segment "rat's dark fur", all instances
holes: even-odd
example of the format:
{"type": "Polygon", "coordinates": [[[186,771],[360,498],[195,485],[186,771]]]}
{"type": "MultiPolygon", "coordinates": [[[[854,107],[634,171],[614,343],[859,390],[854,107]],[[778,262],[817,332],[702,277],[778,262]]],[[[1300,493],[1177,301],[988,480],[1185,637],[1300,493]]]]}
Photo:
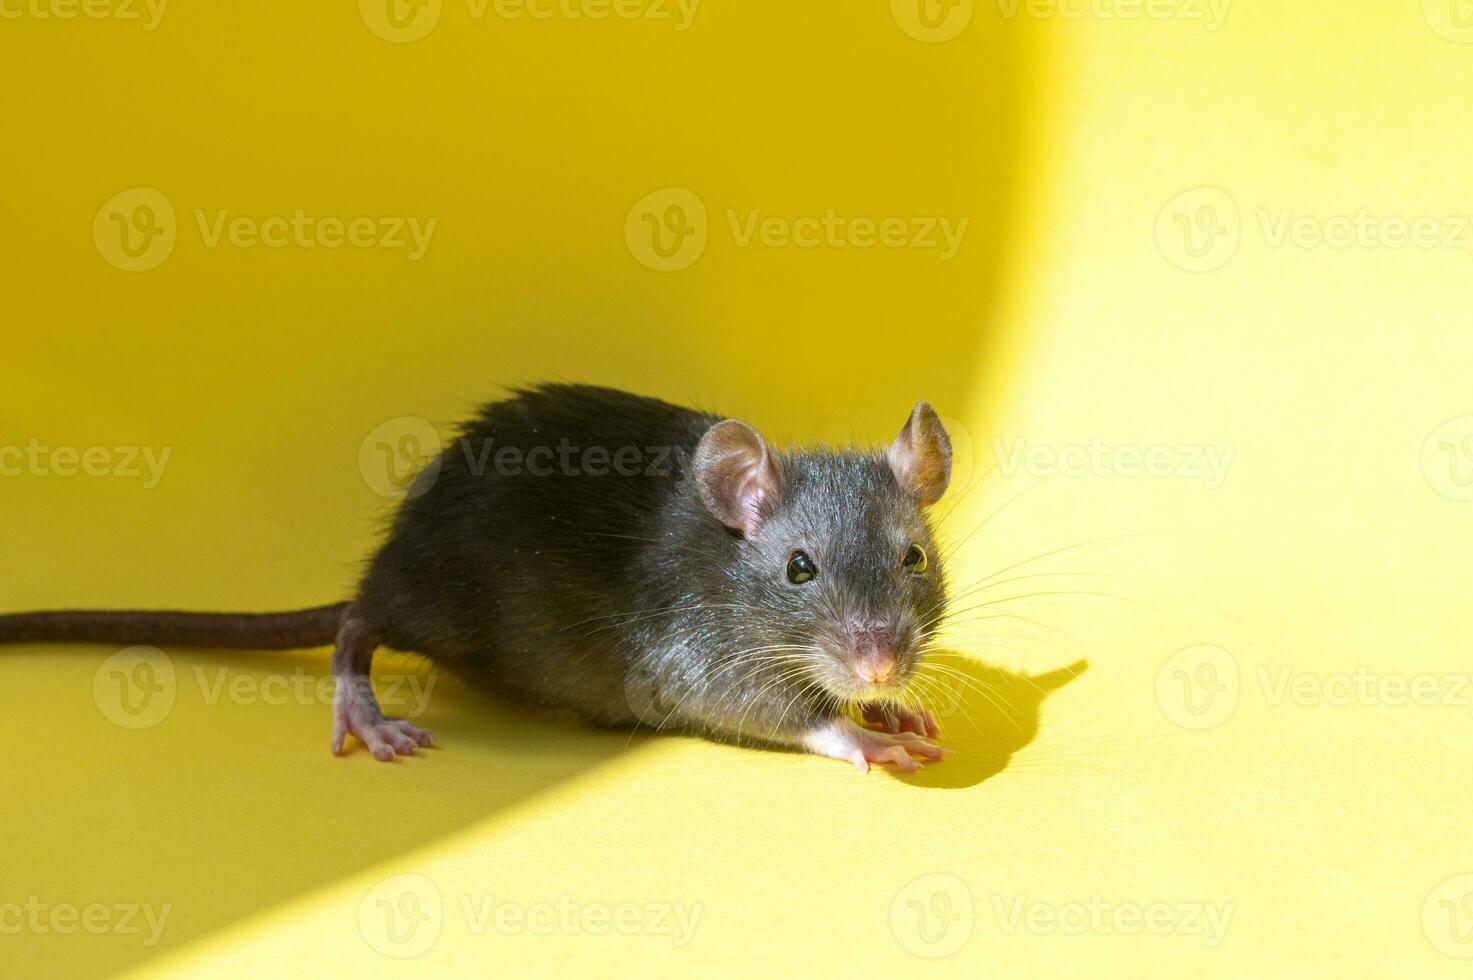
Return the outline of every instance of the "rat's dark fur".
{"type": "Polygon", "coordinates": [[[0,642],[75,640],[281,649],[335,641],[334,753],[351,732],[384,762],[431,743],[431,735],[411,723],[382,716],[369,681],[373,651],[379,643],[421,654],[480,687],[595,723],[685,728],[717,738],[800,746],[865,766],[876,760],[914,770],[917,758],[939,759],[934,720],[925,711],[897,716],[893,700],[916,669],[945,603],[942,569],[924,513],[944,492],[950,477],[950,441],[931,407],[921,401],[887,450],[775,452],[746,424],[606,388],[547,384],[493,403],[415,480],[353,601],[286,613],[71,610],[0,615],[0,642]],[[865,732],[838,717],[855,703],[889,733],[865,732]],[[810,581],[790,582],[787,565],[801,549],[817,569],[810,581]]]}
{"type": "Polygon", "coordinates": [[[548,384],[487,406],[412,489],[366,574],[354,606],[368,633],[389,647],[418,652],[480,687],[600,724],[684,727],[722,738],[791,742],[849,701],[853,675],[844,662],[849,624],[883,625],[895,633],[901,679],[910,675],[944,597],[941,569],[926,520],[881,453],[820,451],[773,454],[782,482],[781,501],[750,539],[727,527],[701,503],[690,461],[699,441],[719,417],[611,389],[548,384]],[[787,558],[800,548],[816,559],[816,580],[797,587],[786,580],[787,558]],[[900,558],[916,542],[933,557],[927,575],[908,574],[900,558]]]}

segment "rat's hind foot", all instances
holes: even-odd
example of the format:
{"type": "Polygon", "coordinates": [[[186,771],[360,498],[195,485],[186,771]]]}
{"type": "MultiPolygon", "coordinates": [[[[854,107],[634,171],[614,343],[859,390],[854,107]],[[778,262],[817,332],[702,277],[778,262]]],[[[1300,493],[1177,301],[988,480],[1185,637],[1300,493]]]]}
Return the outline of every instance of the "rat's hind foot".
{"type": "Polygon", "coordinates": [[[332,657],[332,670],[337,683],[334,701],[334,724],[329,747],[334,755],[342,755],[346,735],[350,733],[363,742],[377,760],[390,761],[397,755],[412,755],[416,746],[429,747],[433,740],[431,733],[403,720],[384,716],[373,693],[370,678],[372,655],[377,644],[365,631],[350,606],[344,613],[332,657]]]}
{"type": "Polygon", "coordinates": [[[934,738],[939,735],[940,729],[931,712],[923,708],[912,710],[897,704],[881,702],[871,702],[863,706],[862,717],[864,723],[892,734],[911,733],[928,738],[934,738]]]}
{"type": "Polygon", "coordinates": [[[871,763],[892,764],[905,772],[914,772],[922,766],[916,759],[939,760],[950,751],[938,746],[922,735],[911,732],[889,733],[864,729],[846,719],[841,719],[813,732],[805,741],[805,746],[813,753],[850,762],[862,772],[867,772],[871,763]]]}
{"type": "Polygon", "coordinates": [[[433,741],[431,733],[404,720],[383,716],[370,691],[365,702],[360,694],[342,697],[344,687],[340,686],[334,705],[334,724],[330,747],[333,755],[343,754],[346,734],[350,733],[361,741],[379,761],[390,761],[397,755],[412,755],[415,747],[429,747],[433,741]]]}

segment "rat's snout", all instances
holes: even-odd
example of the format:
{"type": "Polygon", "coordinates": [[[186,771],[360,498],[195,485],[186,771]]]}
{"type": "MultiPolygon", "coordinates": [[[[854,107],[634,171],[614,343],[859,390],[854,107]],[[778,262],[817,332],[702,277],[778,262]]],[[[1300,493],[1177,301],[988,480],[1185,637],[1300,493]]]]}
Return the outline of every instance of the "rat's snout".
{"type": "Polygon", "coordinates": [[[898,665],[895,632],[890,627],[882,625],[864,625],[851,629],[851,636],[855,670],[863,682],[870,685],[886,685],[894,681],[898,673],[898,665]]]}
{"type": "Polygon", "coordinates": [[[896,671],[896,661],[893,654],[887,654],[860,663],[857,668],[862,679],[868,683],[879,685],[887,684],[894,678],[896,671]]]}

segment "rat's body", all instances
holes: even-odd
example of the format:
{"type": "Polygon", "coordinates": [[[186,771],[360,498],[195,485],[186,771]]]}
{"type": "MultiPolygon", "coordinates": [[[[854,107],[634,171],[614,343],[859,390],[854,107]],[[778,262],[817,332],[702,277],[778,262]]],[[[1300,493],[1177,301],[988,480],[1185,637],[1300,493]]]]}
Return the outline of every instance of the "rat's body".
{"type": "MultiPolygon", "coordinates": [[[[883,761],[914,768],[913,756],[939,758],[930,716],[901,710],[894,701],[918,663],[945,600],[941,572],[922,511],[945,490],[950,446],[930,407],[920,403],[888,451],[774,453],[743,423],[608,389],[560,384],[525,390],[488,406],[413,484],[352,603],[275,618],[249,617],[260,628],[234,645],[284,645],[317,635],[336,617],[333,669],[339,680],[332,748],[338,753],[351,732],[382,760],[430,743],[428,733],[380,714],[367,678],[376,645],[419,653],[479,687],[595,724],[679,728],[726,740],[789,745],[856,762],[883,761]],[[862,730],[843,716],[851,703],[888,732],[862,730]]],[[[0,639],[77,638],[220,643],[212,614],[46,613],[0,618],[0,639]]]]}
{"type": "MultiPolygon", "coordinates": [[[[536,390],[487,406],[413,486],[361,584],[354,608],[369,633],[391,648],[418,652],[481,687],[600,723],[633,724],[625,680],[655,636],[676,626],[672,612],[641,620],[640,610],[660,611],[687,605],[687,594],[721,587],[706,568],[690,568],[688,574],[705,580],[699,589],[677,579],[668,558],[674,549],[694,548],[712,555],[728,546],[726,529],[715,520],[690,521],[699,504],[682,469],[705,431],[719,419],[606,389],[562,387],[536,390]],[[635,452],[616,465],[613,453],[626,446],[635,452]]],[[[712,627],[728,618],[712,610],[712,627]]]]}

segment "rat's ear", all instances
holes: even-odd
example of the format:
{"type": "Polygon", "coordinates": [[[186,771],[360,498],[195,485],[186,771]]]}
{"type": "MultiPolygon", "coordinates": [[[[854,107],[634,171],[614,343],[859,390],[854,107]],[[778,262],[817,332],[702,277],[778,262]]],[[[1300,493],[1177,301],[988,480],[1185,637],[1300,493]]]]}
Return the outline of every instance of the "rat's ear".
{"type": "Polygon", "coordinates": [[[950,481],[952,450],[950,440],[939,419],[929,403],[918,400],[904,426],[887,451],[888,462],[898,481],[924,508],[940,500],[950,481]]]}
{"type": "Polygon", "coordinates": [[[778,503],[781,487],[778,469],[762,438],[752,427],[741,421],[730,419],[714,424],[700,440],[693,457],[693,472],[700,497],[706,508],[726,526],[751,536],[778,503]]]}

